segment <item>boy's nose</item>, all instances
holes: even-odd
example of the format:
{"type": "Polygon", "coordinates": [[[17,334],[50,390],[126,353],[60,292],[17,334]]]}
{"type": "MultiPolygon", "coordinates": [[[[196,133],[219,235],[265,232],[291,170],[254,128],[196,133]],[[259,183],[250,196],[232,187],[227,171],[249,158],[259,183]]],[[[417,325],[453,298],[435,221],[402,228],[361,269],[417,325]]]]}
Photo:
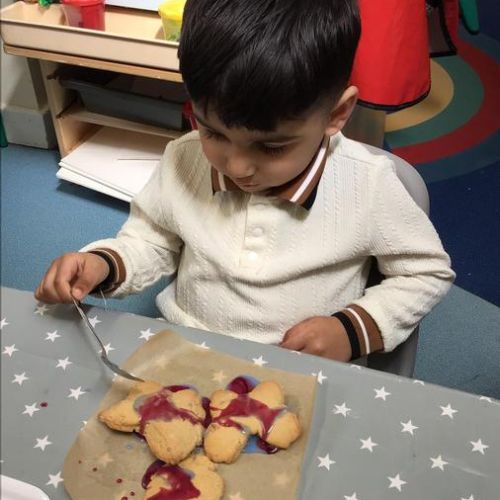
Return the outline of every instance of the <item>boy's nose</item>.
{"type": "Polygon", "coordinates": [[[226,165],[227,174],[234,179],[243,179],[251,177],[255,172],[255,168],[253,164],[249,159],[239,156],[235,156],[228,158],[226,165]]]}

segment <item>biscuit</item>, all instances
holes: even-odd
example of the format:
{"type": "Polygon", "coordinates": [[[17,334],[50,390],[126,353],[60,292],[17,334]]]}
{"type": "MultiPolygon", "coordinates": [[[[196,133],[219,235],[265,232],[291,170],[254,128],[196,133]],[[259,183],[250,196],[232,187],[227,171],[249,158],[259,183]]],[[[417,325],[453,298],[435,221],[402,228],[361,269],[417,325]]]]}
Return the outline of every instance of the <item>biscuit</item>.
{"type": "Polygon", "coordinates": [[[256,434],[267,443],[277,448],[286,449],[301,435],[301,427],[297,416],[288,410],[284,403],[284,394],[282,388],[275,381],[263,381],[248,392],[238,393],[228,390],[219,390],[214,392],[210,400],[210,410],[212,421],[205,432],[204,445],[205,453],[213,461],[219,463],[232,463],[237,459],[245,446],[250,435],[256,434]]]}
{"type": "Polygon", "coordinates": [[[146,488],[144,499],[145,500],[161,497],[161,493],[169,494],[176,498],[194,498],[201,500],[218,500],[222,497],[224,490],[224,484],[220,475],[216,473],[216,466],[205,455],[199,454],[194,454],[183,461],[177,466],[164,465],[157,468],[151,476],[146,488]]]}
{"type": "Polygon", "coordinates": [[[162,387],[159,383],[147,381],[135,384],[126,398],[107,409],[99,412],[99,419],[109,427],[122,432],[139,432],[146,440],[153,454],[158,458],[168,464],[175,465],[184,459],[202,442],[205,413],[200,395],[193,389],[183,386],[172,386],[162,387]]]}

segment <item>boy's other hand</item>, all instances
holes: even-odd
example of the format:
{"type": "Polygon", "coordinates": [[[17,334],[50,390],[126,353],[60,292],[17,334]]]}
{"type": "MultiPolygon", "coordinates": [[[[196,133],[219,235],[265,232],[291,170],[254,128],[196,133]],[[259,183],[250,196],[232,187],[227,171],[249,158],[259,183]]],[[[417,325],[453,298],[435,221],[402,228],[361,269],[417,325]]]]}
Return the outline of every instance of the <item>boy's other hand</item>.
{"type": "Polygon", "coordinates": [[[280,346],[288,349],[316,355],[340,361],[346,362],[350,360],[352,355],[349,339],[341,322],[335,317],[318,316],[309,318],[299,323],[287,331],[280,346]]]}
{"type": "Polygon", "coordinates": [[[62,255],[53,261],[37,289],[35,292],[36,299],[46,303],[72,303],[72,297],[78,300],[81,300],[107,277],[110,271],[107,262],[101,257],[95,254],[83,252],[76,252],[62,255]]]}

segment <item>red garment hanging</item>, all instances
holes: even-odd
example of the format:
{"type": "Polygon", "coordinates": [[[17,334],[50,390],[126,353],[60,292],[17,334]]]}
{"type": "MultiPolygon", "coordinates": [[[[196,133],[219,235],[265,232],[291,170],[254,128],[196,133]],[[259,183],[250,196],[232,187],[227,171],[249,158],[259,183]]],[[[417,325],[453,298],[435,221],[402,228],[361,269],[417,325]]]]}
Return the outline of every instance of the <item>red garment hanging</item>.
{"type": "Polygon", "coordinates": [[[351,81],[360,90],[360,104],[377,109],[392,111],[413,105],[425,98],[430,89],[430,48],[437,55],[447,55],[455,53],[453,41],[456,35],[458,20],[458,0],[401,0],[358,0],[362,24],[362,33],[355,60],[351,81]],[[439,50],[429,45],[433,40],[440,41],[439,50]]]}
{"type": "Polygon", "coordinates": [[[423,99],[430,90],[430,68],[425,0],[359,0],[362,25],[362,33],[356,56],[351,80],[360,90],[360,103],[374,108],[391,110],[406,107],[423,99]]]}

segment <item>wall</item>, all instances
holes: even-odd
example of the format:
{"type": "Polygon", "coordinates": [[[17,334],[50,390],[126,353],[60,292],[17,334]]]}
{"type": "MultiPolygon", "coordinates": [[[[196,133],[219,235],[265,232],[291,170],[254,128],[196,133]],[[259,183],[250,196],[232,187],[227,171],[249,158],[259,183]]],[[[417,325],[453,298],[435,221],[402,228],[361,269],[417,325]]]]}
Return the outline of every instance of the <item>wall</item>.
{"type": "MultiPolygon", "coordinates": [[[[27,145],[44,148],[50,148],[55,147],[56,141],[38,62],[21,57],[8,55],[3,50],[2,43],[1,64],[1,111],[8,141],[12,143],[27,145]]],[[[2,8],[10,4],[13,0],[1,0],[2,8]]]]}

